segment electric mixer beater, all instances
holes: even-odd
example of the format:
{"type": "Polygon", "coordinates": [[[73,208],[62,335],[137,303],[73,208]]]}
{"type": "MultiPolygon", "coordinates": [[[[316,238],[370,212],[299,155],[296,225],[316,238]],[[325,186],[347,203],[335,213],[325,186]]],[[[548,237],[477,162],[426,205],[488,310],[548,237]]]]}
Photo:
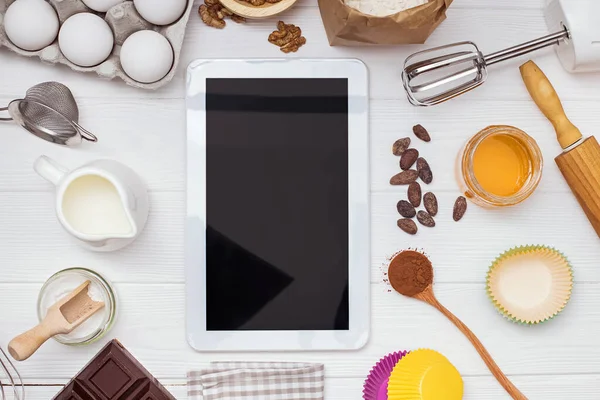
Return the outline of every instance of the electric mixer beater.
{"type": "Polygon", "coordinates": [[[418,52],[408,57],[405,62],[402,74],[403,84],[411,104],[418,106],[431,106],[451,99],[469,91],[484,83],[488,75],[487,67],[546,47],[556,45],[556,52],[564,68],[570,72],[586,72],[600,70],[600,23],[597,19],[600,14],[600,2],[592,0],[553,0],[547,5],[545,13],[547,25],[555,33],[509,48],[485,56],[474,43],[469,41],[455,43],[418,52]]]}

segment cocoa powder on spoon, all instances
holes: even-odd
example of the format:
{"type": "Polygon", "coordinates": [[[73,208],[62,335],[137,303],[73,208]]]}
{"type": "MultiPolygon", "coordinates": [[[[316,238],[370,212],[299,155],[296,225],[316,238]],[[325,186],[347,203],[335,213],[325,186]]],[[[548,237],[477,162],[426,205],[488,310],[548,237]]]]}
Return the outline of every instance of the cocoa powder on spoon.
{"type": "Polygon", "coordinates": [[[426,256],[416,251],[407,250],[399,253],[391,260],[388,271],[389,282],[395,290],[404,295],[412,297],[424,291],[433,281],[433,269],[432,264],[426,256]]]}

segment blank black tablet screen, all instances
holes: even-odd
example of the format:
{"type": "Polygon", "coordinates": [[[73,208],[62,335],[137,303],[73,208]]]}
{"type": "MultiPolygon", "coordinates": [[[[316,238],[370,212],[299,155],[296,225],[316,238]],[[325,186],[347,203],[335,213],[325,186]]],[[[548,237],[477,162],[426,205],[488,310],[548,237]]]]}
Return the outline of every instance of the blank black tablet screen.
{"type": "Polygon", "coordinates": [[[208,79],[206,85],[206,315],[207,331],[256,330],[349,330],[348,260],[348,79],[208,79]]]}

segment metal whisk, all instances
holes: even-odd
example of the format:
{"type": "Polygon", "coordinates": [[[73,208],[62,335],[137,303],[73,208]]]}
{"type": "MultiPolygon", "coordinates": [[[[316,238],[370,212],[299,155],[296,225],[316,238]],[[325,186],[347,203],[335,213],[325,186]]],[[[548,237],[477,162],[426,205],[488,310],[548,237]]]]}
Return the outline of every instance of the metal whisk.
{"type": "Polygon", "coordinates": [[[0,346],[0,399],[5,400],[11,399],[18,400],[25,400],[25,395],[23,382],[19,373],[12,362],[4,351],[0,346]],[[12,393],[12,397],[7,397],[7,393],[12,393]]]}
{"type": "Polygon", "coordinates": [[[62,145],[75,145],[81,143],[82,139],[97,142],[97,137],[79,125],[79,112],[77,104],[70,90],[63,84],[56,82],[45,82],[34,86],[27,90],[25,98],[13,100],[8,106],[0,109],[0,111],[8,111],[11,118],[0,118],[0,121],[14,121],[33,134],[45,140],[62,145]]]}
{"type": "Polygon", "coordinates": [[[558,44],[562,41],[569,38],[569,33],[566,28],[558,32],[506,49],[485,56],[473,42],[468,41],[455,43],[418,52],[408,57],[405,62],[402,74],[403,84],[411,104],[418,106],[428,106],[435,105],[458,96],[483,84],[487,77],[487,67],[494,64],[520,56],[549,46],[558,44]]]}

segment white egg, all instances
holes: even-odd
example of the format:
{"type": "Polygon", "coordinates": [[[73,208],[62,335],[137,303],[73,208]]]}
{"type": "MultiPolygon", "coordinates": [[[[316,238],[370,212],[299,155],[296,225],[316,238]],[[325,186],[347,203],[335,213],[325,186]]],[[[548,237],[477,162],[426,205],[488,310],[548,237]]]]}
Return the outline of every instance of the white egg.
{"type": "Polygon", "coordinates": [[[143,30],[130,35],[126,40],[122,46],[120,54],[120,59],[122,67],[126,74],[134,80],[143,83],[152,83],[158,81],[168,74],[173,64],[174,56],[172,47],[169,41],[163,36],[155,31],[143,30]]]}
{"type": "Polygon", "coordinates": [[[44,0],[17,0],[8,7],[4,19],[4,28],[9,40],[19,48],[30,51],[36,51],[50,45],[56,38],[59,28],[59,20],[56,12],[52,6],[44,0]]]}
{"type": "Polygon", "coordinates": [[[106,12],[112,7],[116,5],[125,1],[126,0],[83,0],[84,3],[90,8],[98,12],[106,12]]]}
{"type": "Polygon", "coordinates": [[[84,67],[90,67],[100,64],[108,58],[112,51],[114,43],[113,33],[107,23],[97,15],[89,13],[80,13],[72,16],[65,21],[62,26],[59,33],[59,46],[63,54],[68,60],[77,65],[84,67]]]}
{"type": "Polygon", "coordinates": [[[183,14],[186,8],[188,1],[186,0],[134,0],[135,8],[142,17],[149,22],[156,25],[168,25],[178,20],[183,14]]]}

